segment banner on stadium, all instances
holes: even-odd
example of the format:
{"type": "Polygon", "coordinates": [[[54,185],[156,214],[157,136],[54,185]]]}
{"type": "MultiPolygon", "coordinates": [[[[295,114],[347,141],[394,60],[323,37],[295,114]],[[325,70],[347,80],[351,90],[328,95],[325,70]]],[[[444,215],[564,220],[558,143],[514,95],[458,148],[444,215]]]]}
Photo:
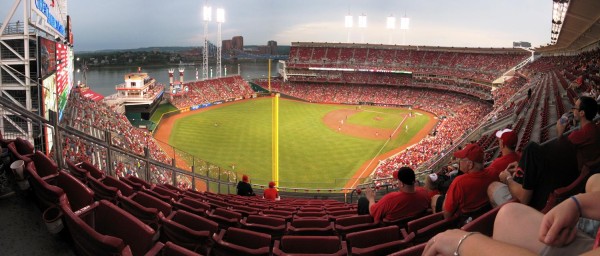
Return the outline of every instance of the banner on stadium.
{"type": "Polygon", "coordinates": [[[58,6],[63,2],[65,2],[65,5],[67,1],[56,1],[52,0],[49,5],[45,0],[31,0],[31,6],[30,10],[32,14],[32,21],[33,25],[43,30],[52,34],[57,34],[63,37],[67,36],[65,22],[68,20],[60,10],[60,8],[64,8],[66,11],[66,6],[62,6],[58,6]]]}

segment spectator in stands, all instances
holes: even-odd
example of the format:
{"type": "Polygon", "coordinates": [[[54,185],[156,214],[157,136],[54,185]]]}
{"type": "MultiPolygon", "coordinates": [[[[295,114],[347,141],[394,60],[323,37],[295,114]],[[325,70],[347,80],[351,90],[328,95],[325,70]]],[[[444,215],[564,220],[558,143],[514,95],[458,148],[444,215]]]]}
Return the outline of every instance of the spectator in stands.
{"type": "MultiPolygon", "coordinates": [[[[589,97],[580,97],[573,108],[574,120],[581,122],[581,128],[576,130],[566,137],[562,136],[566,125],[561,120],[557,121],[558,139],[542,145],[535,143],[529,143],[525,148],[518,166],[514,171],[508,170],[499,175],[500,180],[506,183],[512,197],[516,197],[522,203],[527,204],[538,210],[545,208],[548,195],[555,189],[569,185],[577,178],[582,164],[598,157],[600,151],[598,129],[594,124],[588,121],[597,114],[597,103],[589,97]],[[518,188],[521,184],[523,190],[518,188]],[[578,161],[579,154],[579,166],[578,161]]],[[[504,193],[496,195],[494,201],[501,203],[497,196],[508,196],[504,193]]]]}
{"type": "Polygon", "coordinates": [[[275,187],[275,182],[271,181],[268,185],[268,189],[265,189],[263,193],[263,198],[268,200],[273,201],[278,200],[279,196],[277,189],[275,187]]]}
{"type": "Polygon", "coordinates": [[[587,255],[598,255],[600,251],[598,247],[600,239],[600,233],[595,230],[595,239],[577,228],[578,223],[583,217],[600,221],[600,204],[597,203],[597,199],[600,195],[600,185],[587,183],[586,193],[577,195],[565,200],[544,215],[535,209],[522,204],[512,203],[505,205],[499,212],[495,220],[493,235],[493,239],[477,233],[471,233],[460,230],[451,230],[441,233],[430,239],[425,248],[423,255],[497,255],[499,251],[506,255],[578,255],[588,251],[587,255]]]}
{"type": "Polygon", "coordinates": [[[237,185],[237,195],[244,196],[255,196],[255,192],[254,194],[251,184],[249,182],[249,178],[247,175],[243,175],[242,180],[243,181],[239,181],[237,185]]]}
{"type": "MultiPolygon", "coordinates": [[[[580,128],[572,132],[568,135],[568,139],[576,148],[580,158],[579,161],[579,167],[581,167],[583,163],[596,159],[600,153],[600,128],[593,123],[594,118],[598,112],[598,103],[593,98],[586,96],[582,96],[577,100],[572,108],[573,117],[573,121],[580,123],[580,128]]],[[[560,119],[557,122],[557,131],[558,137],[562,136],[566,127],[566,123],[562,123],[560,119]]]]}
{"type": "Polygon", "coordinates": [[[507,168],[510,163],[520,160],[520,153],[515,152],[518,141],[518,134],[510,129],[505,129],[497,132],[495,134],[498,139],[501,156],[495,159],[486,169],[486,170],[490,175],[492,177],[499,181],[498,176],[501,172],[507,168]]]}
{"type": "Polygon", "coordinates": [[[362,204],[358,205],[359,211],[368,207],[370,215],[374,217],[374,222],[378,223],[384,219],[392,221],[407,217],[414,216],[422,213],[428,209],[430,200],[427,192],[424,188],[415,186],[415,172],[409,167],[401,167],[398,171],[399,191],[389,193],[382,198],[376,203],[375,200],[375,192],[371,189],[367,189],[365,193],[368,200],[368,205],[362,204]]]}
{"type": "Polygon", "coordinates": [[[443,200],[443,207],[444,217],[447,219],[457,215],[461,217],[461,221],[465,221],[471,218],[473,219],[491,209],[486,192],[488,186],[493,180],[487,173],[483,171],[483,167],[484,151],[475,143],[465,145],[464,149],[454,152],[454,156],[459,159],[459,169],[466,174],[456,177],[450,186],[443,200]]]}

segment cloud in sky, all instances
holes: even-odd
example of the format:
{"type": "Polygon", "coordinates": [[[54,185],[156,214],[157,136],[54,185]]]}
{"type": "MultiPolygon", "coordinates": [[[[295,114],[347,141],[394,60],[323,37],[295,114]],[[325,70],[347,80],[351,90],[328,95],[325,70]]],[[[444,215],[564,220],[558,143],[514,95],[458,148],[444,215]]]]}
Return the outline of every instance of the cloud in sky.
{"type": "MultiPolygon", "coordinates": [[[[368,19],[368,30],[362,32],[356,27],[351,32],[352,41],[360,43],[363,34],[366,43],[388,43],[390,31],[385,29],[386,17],[393,15],[398,22],[405,15],[410,18],[411,28],[404,37],[398,28],[392,34],[393,43],[399,44],[404,43],[414,45],[424,45],[484,47],[511,47],[513,41],[530,41],[534,46],[549,43],[552,8],[552,0],[456,0],[452,1],[438,0],[327,0],[230,0],[212,1],[182,0],[169,1],[153,0],[104,0],[100,1],[68,1],[68,11],[74,23],[75,50],[121,49],[154,46],[200,46],[203,38],[202,5],[207,4],[213,6],[213,13],[218,6],[226,10],[226,21],[222,26],[222,38],[227,39],[239,35],[243,36],[246,45],[258,44],[263,46],[269,40],[276,40],[281,45],[288,45],[292,42],[346,42],[348,33],[344,26],[344,16],[350,14],[354,16],[355,27],[359,15],[366,14],[368,19]]],[[[0,18],[5,17],[15,0],[0,1],[0,18]]],[[[209,26],[209,40],[215,42],[217,26],[213,21],[209,26]]],[[[22,20],[22,11],[17,11],[17,19],[22,20]]]]}

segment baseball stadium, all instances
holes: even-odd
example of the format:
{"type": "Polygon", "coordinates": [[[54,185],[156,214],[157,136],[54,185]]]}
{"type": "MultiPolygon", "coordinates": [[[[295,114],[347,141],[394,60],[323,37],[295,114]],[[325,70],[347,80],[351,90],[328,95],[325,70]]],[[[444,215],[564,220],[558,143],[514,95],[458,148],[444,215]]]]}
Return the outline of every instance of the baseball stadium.
{"type": "Polygon", "coordinates": [[[0,174],[0,226],[6,227],[0,239],[0,255],[460,255],[533,255],[563,247],[566,255],[597,251],[598,225],[560,243],[539,240],[524,230],[535,230],[566,212],[595,221],[600,214],[590,203],[600,187],[600,130],[598,110],[600,95],[600,4],[590,0],[553,0],[551,43],[539,47],[485,48],[325,42],[292,42],[287,56],[280,60],[269,60],[265,78],[246,79],[239,74],[221,75],[221,48],[211,53],[206,34],[202,51],[202,76],[190,81],[184,79],[185,67],[167,69],[169,81],[159,82],[142,68],[125,75],[112,96],[102,96],[91,86],[74,82],[75,57],[71,19],[66,10],[67,0],[16,1],[0,26],[0,140],[2,151],[0,174]],[[505,225],[508,217],[521,213],[523,226],[505,225]],[[217,64],[216,76],[208,75],[208,62],[217,64]],[[26,22],[14,20],[14,13],[23,11],[26,22]]]}

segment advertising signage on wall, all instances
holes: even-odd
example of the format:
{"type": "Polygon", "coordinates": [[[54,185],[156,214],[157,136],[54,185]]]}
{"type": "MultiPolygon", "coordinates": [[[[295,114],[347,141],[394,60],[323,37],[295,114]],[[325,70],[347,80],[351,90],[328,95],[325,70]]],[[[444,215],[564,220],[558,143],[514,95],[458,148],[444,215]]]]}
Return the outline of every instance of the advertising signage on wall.
{"type": "Polygon", "coordinates": [[[71,89],[72,83],[72,79],[69,70],[71,66],[69,62],[69,48],[63,44],[57,43],[56,46],[57,68],[56,75],[56,92],[59,98],[58,101],[58,106],[59,120],[63,119],[62,118],[62,114],[66,106],[68,95],[71,89]]]}
{"type": "Polygon", "coordinates": [[[31,0],[31,11],[32,11],[38,14],[38,18],[35,22],[35,24],[40,26],[43,28],[51,28],[54,32],[59,33],[62,37],[66,36],[66,28],[65,23],[67,18],[61,17],[58,4],[53,0],[51,4],[47,4],[45,0],[31,0]]]}
{"type": "Polygon", "coordinates": [[[38,37],[39,52],[38,56],[39,56],[38,66],[39,64],[40,77],[43,79],[49,75],[53,74],[56,69],[56,42],[42,37],[38,37]]]}

